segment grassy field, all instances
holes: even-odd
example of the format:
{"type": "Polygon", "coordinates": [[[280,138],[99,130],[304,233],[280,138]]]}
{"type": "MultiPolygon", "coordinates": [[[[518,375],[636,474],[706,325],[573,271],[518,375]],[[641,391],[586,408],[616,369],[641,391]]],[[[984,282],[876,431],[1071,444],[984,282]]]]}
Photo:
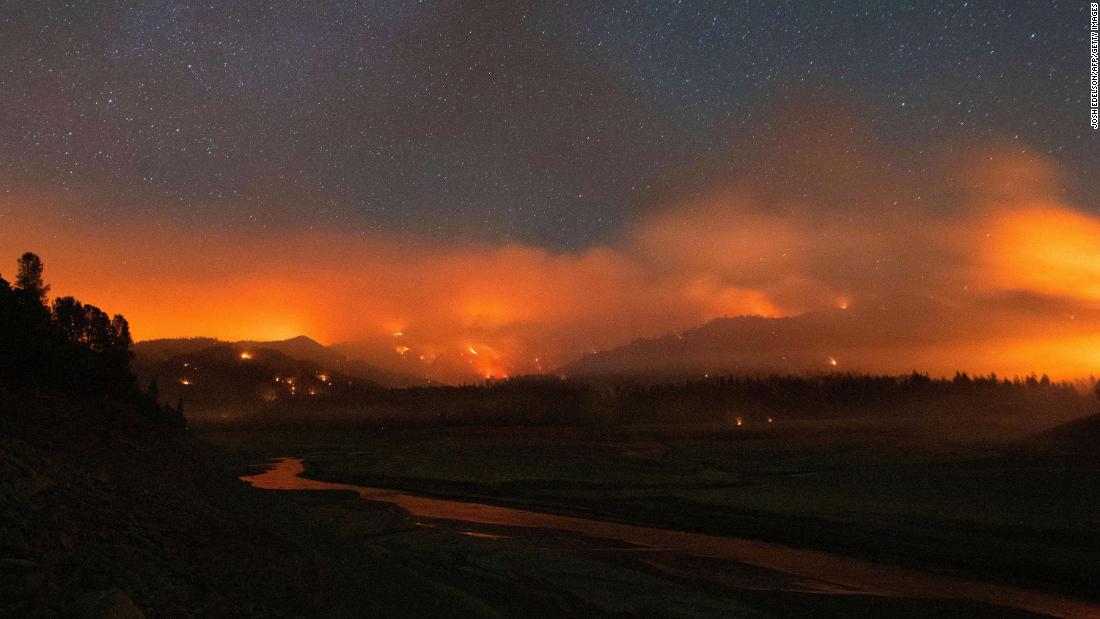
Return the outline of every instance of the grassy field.
{"type": "Polygon", "coordinates": [[[1100,469],[1071,458],[1056,456],[1018,442],[950,442],[930,428],[850,422],[805,422],[737,428],[700,427],[570,428],[476,428],[393,431],[378,428],[360,431],[311,429],[198,430],[203,439],[234,452],[245,462],[287,455],[304,456],[308,477],[518,506],[539,510],[781,542],[944,572],[1094,598],[1100,574],[1100,469]]]}

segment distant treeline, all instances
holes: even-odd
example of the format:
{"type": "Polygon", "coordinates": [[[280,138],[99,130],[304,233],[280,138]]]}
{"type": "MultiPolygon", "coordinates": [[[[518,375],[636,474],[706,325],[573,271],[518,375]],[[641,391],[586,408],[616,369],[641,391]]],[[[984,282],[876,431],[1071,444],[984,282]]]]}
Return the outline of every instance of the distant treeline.
{"type": "Polygon", "coordinates": [[[545,377],[530,377],[519,379],[492,381],[479,385],[420,387],[340,393],[320,399],[280,401],[260,409],[240,420],[245,423],[303,423],[328,422],[397,425],[443,425],[580,424],[589,423],[602,416],[604,393],[588,385],[545,377]]]}
{"type": "Polygon", "coordinates": [[[1035,418],[1058,422],[1090,413],[1096,404],[1070,384],[1053,382],[1044,376],[1004,380],[993,375],[972,377],[961,373],[950,379],[915,373],[903,377],[847,374],[752,376],[727,376],[664,384],[629,382],[581,382],[541,376],[492,381],[478,386],[395,389],[303,402],[287,402],[259,411],[242,421],[258,423],[330,422],[406,425],[613,424],[724,423],[828,419],[863,417],[892,418],[947,418],[956,420],[1000,418],[1035,418]]]}
{"type": "Polygon", "coordinates": [[[621,385],[613,387],[616,416],[623,420],[653,422],[677,420],[682,421],[783,418],[790,419],[821,419],[860,416],[914,416],[947,415],[955,417],[1012,417],[1022,415],[1070,416],[1090,413],[1090,399],[1082,395],[1072,384],[1052,382],[1047,376],[1001,379],[994,374],[973,377],[959,372],[952,378],[935,378],[915,372],[904,376],[842,374],[838,373],[815,376],[764,376],[754,377],[726,376],[666,385],[621,385]]]}
{"type": "Polygon", "coordinates": [[[182,424],[183,418],[180,409],[161,406],[157,403],[155,386],[145,393],[138,388],[131,366],[133,346],[128,323],[122,315],[111,316],[95,306],[82,303],[72,297],[61,297],[48,304],[49,286],[43,281],[43,263],[37,255],[28,252],[19,257],[15,285],[0,277],[0,386],[17,391],[44,391],[108,396],[129,400],[143,413],[158,420],[182,424]]]}

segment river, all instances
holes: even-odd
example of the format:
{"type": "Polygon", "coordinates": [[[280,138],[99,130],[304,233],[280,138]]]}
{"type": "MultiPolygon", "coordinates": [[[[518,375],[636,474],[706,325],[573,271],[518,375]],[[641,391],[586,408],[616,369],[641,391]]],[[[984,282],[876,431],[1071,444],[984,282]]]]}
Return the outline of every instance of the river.
{"type": "MultiPolygon", "coordinates": [[[[1014,608],[1060,617],[1100,617],[1100,604],[1014,587],[986,583],[882,564],[835,554],[746,539],[687,532],[553,514],[479,503],[418,496],[394,490],[312,480],[301,475],[305,468],[300,458],[278,459],[265,473],[240,478],[259,488],[274,490],[340,490],[357,492],[363,499],[396,504],[416,517],[464,523],[559,531],[688,555],[722,559],[773,570],[806,580],[796,590],[912,598],[955,599],[1014,608]]],[[[784,579],[775,586],[789,590],[792,581],[784,579]]]]}

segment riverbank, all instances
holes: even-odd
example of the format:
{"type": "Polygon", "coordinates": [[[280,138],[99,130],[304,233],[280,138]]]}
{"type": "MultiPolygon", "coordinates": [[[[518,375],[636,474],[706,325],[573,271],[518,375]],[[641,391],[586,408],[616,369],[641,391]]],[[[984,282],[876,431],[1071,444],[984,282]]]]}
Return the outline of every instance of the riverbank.
{"type": "Polygon", "coordinates": [[[455,499],[584,518],[716,535],[748,538],[850,556],[873,562],[1089,600],[1100,570],[1095,558],[1100,545],[1095,530],[1098,480],[1095,468],[1031,449],[1025,442],[947,443],[926,435],[857,425],[777,427],[757,429],[638,429],[574,428],[466,428],[443,431],[326,431],[322,429],[206,434],[202,436],[252,462],[289,453],[305,455],[306,474],[314,479],[404,490],[418,495],[455,499]]]}
{"type": "Polygon", "coordinates": [[[305,455],[307,475],[317,479],[407,490],[419,494],[491,503],[540,511],[727,536],[745,537],[844,554],[881,562],[1076,596],[1095,595],[1094,583],[1100,580],[1100,536],[1095,527],[1100,496],[1100,470],[1087,463],[1032,449],[1025,443],[946,443],[934,438],[871,427],[839,425],[831,429],[822,427],[718,432],[573,428],[452,429],[445,432],[329,432],[320,430],[203,435],[253,462],[290,453],[305,455]]]}
{"type": "Polygon", "coordinates": [[[1054,616],[1077,617],[1100,617],[1100,605],[1026,590],[975,582],[862,561],[848,557],[735,538],[712,536],[556,515],[475,503],[428,498],[382,489],[318,481],[303,477],[302,460],[295,458],[279,459],[264,473],[241,478],[257,487],[272,490],[293,490],[353,492],[369,501],[389,503],[405,510],[423,527],[428,523],[441,522],[462,528],[474,525],[494,525],[504,527],[510,534],[488,533],[460,530],[464,534],[480,538],[497,539],[565,534],[624,545],[607,548],[616,551],[633,550],[710,559],[758,568],[756,587],[781,592],[959,601],[1005,607],[1054,616]]]}

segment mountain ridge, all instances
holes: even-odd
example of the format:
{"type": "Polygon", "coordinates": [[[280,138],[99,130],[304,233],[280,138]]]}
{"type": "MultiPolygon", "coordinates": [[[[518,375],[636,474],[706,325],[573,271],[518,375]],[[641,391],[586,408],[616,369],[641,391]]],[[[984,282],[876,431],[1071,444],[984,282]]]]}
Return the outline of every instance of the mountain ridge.
{"type": "Polygon", "coordinates": [[[680,378],[722,373],[735,374],[809,372],[832,371],[856,367],[855,363],[840,364],[839,357],[848,357],[861,348],[856,328],[862,316],[840,309],[781,317],[743,316],[715,318],[696,327],[655,337],[639,338],[621,346],[585,355],[558,368],[556,374],[577,378],[626,376],[660,378],[680,378]]]}
{"type": "Polygon", "coordinates": [[[221,346],[228,346],[241,351],[256,349],[265,349],[279,352],[293,359],[314,363],[328,370],[387,387],[422,386],[428,382],[420,377],[390,371],[359,359],[355,359],[329,346],[324,345],[304,334],[282,340],[248,340],[230,341],[207,337],[171,338],[161,338],[136,342],[134,346],[136,364],[144,366],[165,361],[176,356],[198,353],[203,350],[221,346]]]}

